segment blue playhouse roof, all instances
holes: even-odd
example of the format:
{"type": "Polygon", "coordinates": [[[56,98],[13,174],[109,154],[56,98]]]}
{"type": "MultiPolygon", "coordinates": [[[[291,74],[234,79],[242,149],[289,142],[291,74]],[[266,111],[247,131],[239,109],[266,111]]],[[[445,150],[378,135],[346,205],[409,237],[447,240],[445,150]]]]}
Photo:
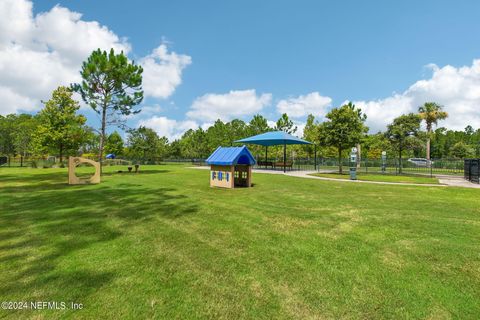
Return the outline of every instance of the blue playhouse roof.
{"type": "Polygon", "coordinates": [[[250,165],[254,165],[256,162],[254,158],[246,146],[240,147],[218,147],[209,157],[206,161],[208,165],[234,165],[241,164],[250,165]]]}
{"type": "Polygon", "coordinates": [[[255,144],[265,146],[281,145],[302,144],[312,144],[312,143],[291,135],[285,132],[281,131],[272,131],[268,132],[254,136],[235,141],[239,143],[255,144]]]}

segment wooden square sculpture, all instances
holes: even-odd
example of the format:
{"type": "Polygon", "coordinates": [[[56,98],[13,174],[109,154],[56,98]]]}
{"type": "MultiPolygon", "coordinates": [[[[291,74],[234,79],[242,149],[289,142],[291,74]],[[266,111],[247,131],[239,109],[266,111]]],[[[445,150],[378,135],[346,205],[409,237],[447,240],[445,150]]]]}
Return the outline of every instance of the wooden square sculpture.
{"type": "Polygon", "coordinates": [[[68,166],[69,184],[73,185],[80,184],[95,184],[100,183],[100,163],[89,159],[78,157],[69,157],[68,166]],[[91,164],[95,169],[94,175],[86,179],[77,177],[75,173],[76,167],[82,163],[91,164]]]}

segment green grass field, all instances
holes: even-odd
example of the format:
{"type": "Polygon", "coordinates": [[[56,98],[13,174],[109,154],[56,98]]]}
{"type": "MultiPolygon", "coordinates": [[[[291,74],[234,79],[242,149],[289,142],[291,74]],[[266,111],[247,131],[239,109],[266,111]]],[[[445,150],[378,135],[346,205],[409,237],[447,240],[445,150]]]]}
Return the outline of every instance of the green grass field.
{"type": "MultiPolygon", "coordinates": [[[[438,178],[432,178],[423,176],[403,175],[384,174],[378,173],[377,174],[371,173],[366,173],[359,172],[357,175],[357,180],[364,181],[388,182],[399,183],[429,184],[439,184],[438,178]]],[[[324,177],[334,179],[350,179],[349,173],[340,174],[338,173],[313,173],[312,176],[324,177]]]]}
{"type": "Polygon", "coordinates": [[[0,301],[51,301],[83,303],[83,310],[0,310],[0,319],[32,318],[117,319],[171,318],[184,319],[360,319],[409,318],[450,319],[476,319],[480,313],[480,192],[474,189],[359,184],[299,178],[280,175],[253,174],[254,187],[234,190],[210,189],[208,182],[209,171],[190,169],[180,165],[142,166],[140,174],[115,173],[118,168],[108,167],[100,185],[68,186],[66,169],[0,169],[0,301]]]}

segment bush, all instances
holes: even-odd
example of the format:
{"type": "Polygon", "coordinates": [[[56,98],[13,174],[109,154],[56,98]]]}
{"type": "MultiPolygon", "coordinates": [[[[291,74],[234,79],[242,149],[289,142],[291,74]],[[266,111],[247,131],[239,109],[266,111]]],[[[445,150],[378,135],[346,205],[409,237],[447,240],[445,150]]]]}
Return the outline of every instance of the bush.
{"type": "Polygon", "coordinates": [[[44,169],[48,168],[52,168],[55,163],[51,161],[44,161],[43,163],[43,167],[44,169]]]}

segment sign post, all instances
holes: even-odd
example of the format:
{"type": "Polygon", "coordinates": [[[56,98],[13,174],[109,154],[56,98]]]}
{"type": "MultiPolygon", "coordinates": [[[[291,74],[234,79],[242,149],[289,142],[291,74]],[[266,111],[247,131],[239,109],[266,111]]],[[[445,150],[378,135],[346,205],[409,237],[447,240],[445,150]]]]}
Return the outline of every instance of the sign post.
{"type": "Polygon", "coordinates": [[[386,155],[386,151],[382,151],[381,157],[382,159],[382,167],[381,165],[382,174],[385,174],[386,170],[386,161],[387,157],[386,155]]]}

